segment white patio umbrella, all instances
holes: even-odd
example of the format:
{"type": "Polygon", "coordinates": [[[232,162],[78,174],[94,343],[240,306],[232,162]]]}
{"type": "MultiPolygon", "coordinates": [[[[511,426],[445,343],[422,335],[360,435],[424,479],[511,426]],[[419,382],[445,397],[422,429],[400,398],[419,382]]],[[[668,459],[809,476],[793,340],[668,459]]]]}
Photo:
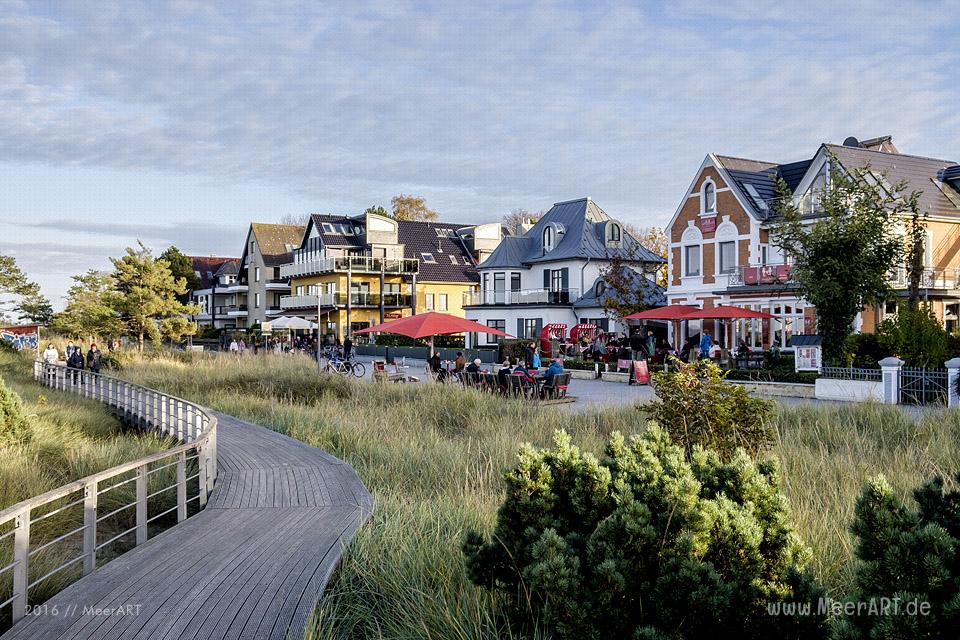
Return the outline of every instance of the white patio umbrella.
{"type": "Polygon", "coordinates": [[[293,330],[310,330],[314,329],[318,326],[314,323],[302,318],[294,316],[290,317],[282,316],[271,322],[271,328],[293,330]]]}

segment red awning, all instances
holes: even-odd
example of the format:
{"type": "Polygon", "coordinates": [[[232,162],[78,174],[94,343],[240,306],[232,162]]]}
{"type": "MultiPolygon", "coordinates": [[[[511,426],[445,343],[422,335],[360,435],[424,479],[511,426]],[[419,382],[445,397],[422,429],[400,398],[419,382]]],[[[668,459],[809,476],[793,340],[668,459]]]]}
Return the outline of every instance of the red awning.
{"type": "Polygon", "coordinates": [[[777,316],[740,307],[732,306],[721,306],[717,307],[704,309],[697,309],[683,316],[682,320],[711,319],[778,319],[777,316]]]}
{"type": "Polygon", "coordinates": [[[423,338],[431,336],[475,332],[507,337],[512,337],[504,332],[470,320],[438,312],[429,312],[387,322],[382,324],[352,332],[353,334],[382,333],[398,334],[413,338],[423,338]]]}
{"type": "Polygon", "coordinates": [[[655,308],[632,314],[624,317],[625,320],[679,320],[686,319],[688,313],[699,311],[697,307],[689,305],[674,304],[655,308]]]}

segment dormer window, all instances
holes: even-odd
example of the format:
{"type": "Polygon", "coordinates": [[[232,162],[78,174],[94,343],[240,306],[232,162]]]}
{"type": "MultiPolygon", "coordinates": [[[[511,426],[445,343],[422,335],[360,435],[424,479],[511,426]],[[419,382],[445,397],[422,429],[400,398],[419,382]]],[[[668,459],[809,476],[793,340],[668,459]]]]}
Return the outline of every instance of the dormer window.
{"type": "Polygon", "coordinates": [[[435,263],[436,261],[432,253],[421,253],[421,257],[424,262],[431,263],[435,263]]]}
{"type": "Polygon", "coordinates": [[[716,188],[712,181],[706,181],[703,186],[702,193],[702,213],[706,214],[715,213],[716,209],[716,188]]]}
{"type": "Polygon", "coordinates": [[[620,225],[614,222],[607,225],[607,243],[613,245],[617,245],[621,243],[622,231],[620,225]]]}
{"type": "Polygon", "coordinates": [[[544,228],[543,235],[543,246],[544,254],[548,253],[553,250],[554,246],[554,230],[552,226],[548,225],[544,228]]]}

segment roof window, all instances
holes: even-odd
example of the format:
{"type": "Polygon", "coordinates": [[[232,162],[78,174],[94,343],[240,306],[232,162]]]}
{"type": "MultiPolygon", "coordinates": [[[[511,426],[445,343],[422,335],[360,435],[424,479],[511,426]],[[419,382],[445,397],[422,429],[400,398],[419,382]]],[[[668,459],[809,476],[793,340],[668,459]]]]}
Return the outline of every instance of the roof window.
{"type": "Polygon", "coordinates": [[[432,253],[421,253],[421,257],[424,262],[431,263],[435,263],[436,261],[432,253]]]}

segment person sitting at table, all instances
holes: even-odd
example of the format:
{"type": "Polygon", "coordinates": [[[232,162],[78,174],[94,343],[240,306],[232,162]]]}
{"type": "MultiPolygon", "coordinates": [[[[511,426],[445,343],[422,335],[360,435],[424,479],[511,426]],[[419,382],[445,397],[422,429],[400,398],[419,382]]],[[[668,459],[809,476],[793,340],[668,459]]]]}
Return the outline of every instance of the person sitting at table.
{"type": "Polygon", "coordinates": [[[529,373],[524,360],[519,360],[513,369],[512,373],[517,374],[522,374],[526,376],[530,374],[529,373]]]}
{"type": "Polygon", "coordinates": [[[561,358],[556,358],[550,364],[543,376],[544,381],[548,384],[551,384],[555,375],[562,374],[564,370],[561,358]]]}
{"type": "Polygon", "coordinates": [[[470,364],[466,366],[466,373],[481,373],[481,366],[482,362],[479,358],[475,358],[470,364]]]}
{"type": "Polygon", "coordinates": [[[510,361],[506,359],[497,372],[497,378],[498,386],[503,390],[507,390],[509,386],[509,382],[507,376],[509,376],[511,372],[510,361]]]}
{"type": "Polygon", "coordinates": [[[459,373],[464,370],[466,365],[466,361],[464,357],[463,352],[459,351],[456,354],[456,358],[454,362],[454,372],[459,373]]]}
{"type": "Polygon", "coordinates": [[[446,372],[443,368],[441,359],[439,353],[435,353],[429,360],[429,367],[432,374],[437,377],[437,379],[442,381],[446,377],[446,372]]]}

